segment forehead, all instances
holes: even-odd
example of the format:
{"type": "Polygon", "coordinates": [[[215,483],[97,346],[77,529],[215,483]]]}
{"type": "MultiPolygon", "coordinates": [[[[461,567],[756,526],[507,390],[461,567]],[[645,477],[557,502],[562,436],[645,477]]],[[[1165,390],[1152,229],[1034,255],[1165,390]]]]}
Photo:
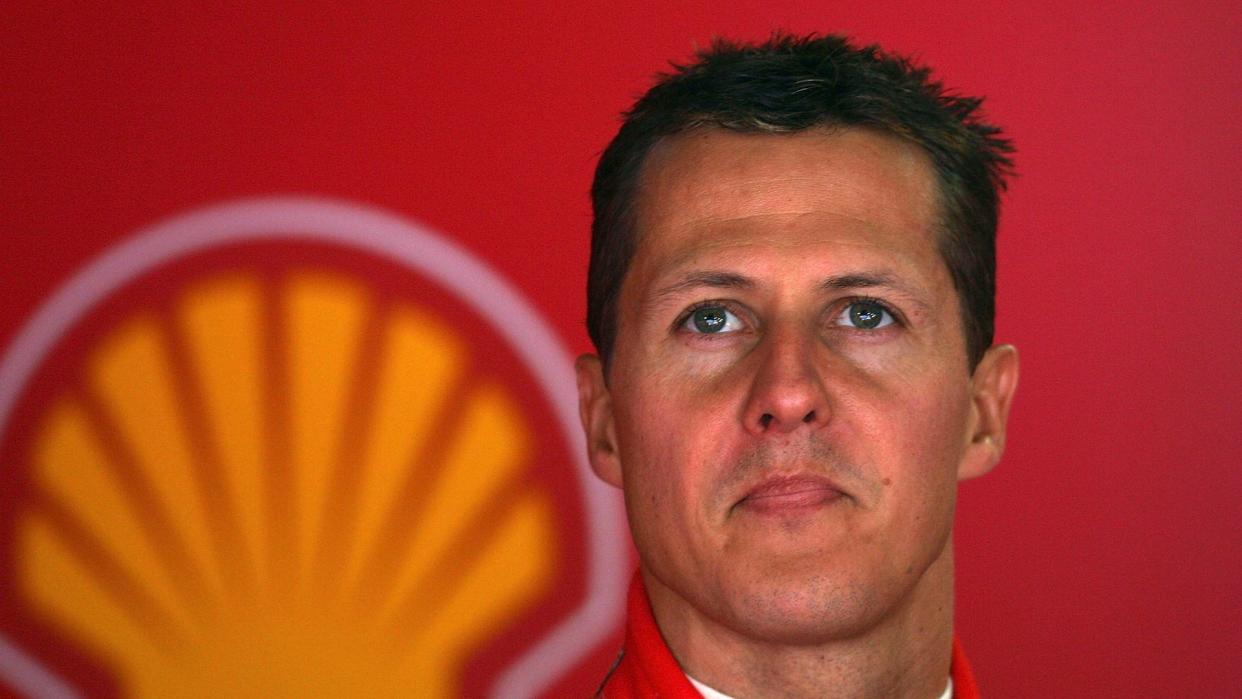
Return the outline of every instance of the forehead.
{"type": "Polygon", "coordinates": [[[944,269],[936,248],[935,224],[937,210],[936,181],[929,161],[917,146],[867,129],[811,129],[791,134],[746,134],[717,129],[701,129],[667,139],[652,149],[639,176],[636,200],[636,250],[632,264],[651,274],[700,262],[704,258],[747,258],[747,251],[759,247],[800,257],[812,249],[877,264],[886,262],[935,275],[944,269]]]}

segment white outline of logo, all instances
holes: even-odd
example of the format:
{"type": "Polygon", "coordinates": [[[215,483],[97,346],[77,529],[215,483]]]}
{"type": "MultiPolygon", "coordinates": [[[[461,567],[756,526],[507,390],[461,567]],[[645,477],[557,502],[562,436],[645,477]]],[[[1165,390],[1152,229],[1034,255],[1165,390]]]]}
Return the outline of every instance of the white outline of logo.
{"type": "MultiPolygon", "coordinates": [[[[61,286],[20,330],[0,363],[0,436],[4,435],[14,406],[25,385],[60,338],[96,304],[139,275],[195,252],[236,242],[272,240],[314,240],[362,250],[384,257],[431,279],[461,298],[484,318],[503,317],[506,323],[492,325],[526,363],[554,410],[575,463],[587,521],[588,565],[585,601],[497,678],[490,694],[502,699],[535,696],[577,663],[615,628],[623,616],[629,559],[623,544],[626,526],[618,492],[595,478],[585,458],[585,447],[578,420],[575,382],[569,353],[523,294],[472,254],[428,228],[378,209],[331,199],[304,197],[269,197],[226,202],[196,210],[144,228],[100,255],[61,286]]],[[[78,697],[78,692],[0,634],[0,675],[15,689],[34,697],[78,697]]]]}

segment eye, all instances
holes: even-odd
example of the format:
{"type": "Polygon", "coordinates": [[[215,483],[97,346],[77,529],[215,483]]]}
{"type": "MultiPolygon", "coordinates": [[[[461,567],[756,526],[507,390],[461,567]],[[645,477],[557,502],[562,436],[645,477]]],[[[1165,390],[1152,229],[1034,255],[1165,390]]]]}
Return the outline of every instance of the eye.
{"type": "Polygon", "coordinates": [[[740,319],[721,305],[705,305],[692,310],[682,324],[683,329],[697,334],[719,334],[725,332],[733,332],[742,329],[742,323],[740,319]]]}
{"type": "Polygon", "coordinates": [[[836,324],[860,330],[875,330],[890,325],[894,322],[894,318],[884,305],[876,301],[862,300],[857,300],[848,304],[836,319],[836,324]]]}

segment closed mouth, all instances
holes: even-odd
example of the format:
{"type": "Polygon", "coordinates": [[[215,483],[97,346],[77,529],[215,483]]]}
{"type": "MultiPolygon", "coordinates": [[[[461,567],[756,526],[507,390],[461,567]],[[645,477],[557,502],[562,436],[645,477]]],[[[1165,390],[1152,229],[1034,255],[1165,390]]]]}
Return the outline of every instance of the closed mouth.
{"type": "Polygon", "coordinates": [[[829,503],[847,495],[842,489],[830,480],[818,476],[808,475],[793,475],[769,478],[753,488],[734,506],[761,513],[771,513],[775,514],[813,508],[829,503]]]}

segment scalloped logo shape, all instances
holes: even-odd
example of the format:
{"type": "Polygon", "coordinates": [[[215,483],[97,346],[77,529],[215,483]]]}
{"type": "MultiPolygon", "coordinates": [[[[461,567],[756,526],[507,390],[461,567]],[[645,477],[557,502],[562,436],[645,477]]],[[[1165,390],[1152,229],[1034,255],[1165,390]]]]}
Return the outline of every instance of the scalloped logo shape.
{"type": "Polygon", "coordinates": [[[409,221],[371,208],[319,199],[275,198],[229,203],[190,213],[139,232],[82,269],[41,307],[10,345],[0,366],[0,577],[0,678],[33,697],[115,693],[131,696],[347,695],[530,696],[545,690],[615,628],[622,612],[626,567],[623,514],[616,494],[593,478],[582,454],[570,357],[536,311],[501,277],[453,243],[409,221]]]}

